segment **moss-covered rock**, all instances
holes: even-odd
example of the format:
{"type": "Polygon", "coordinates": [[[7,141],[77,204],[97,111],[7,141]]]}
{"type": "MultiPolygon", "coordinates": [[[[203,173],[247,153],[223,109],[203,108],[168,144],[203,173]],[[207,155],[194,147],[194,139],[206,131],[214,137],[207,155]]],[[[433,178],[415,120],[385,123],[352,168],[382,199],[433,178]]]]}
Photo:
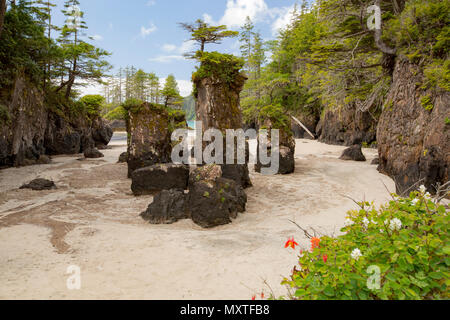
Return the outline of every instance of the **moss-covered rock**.
{"type": "Polygon", "coordinates": [[[127,119],[128,145],[128,170],[129,178],[136,169],[147,167],[161,163],[169,163],[171,159],[172,146],[171,141],[171,134],[169,113],[163,106],[135,101],[133,103],[129,102],[124,105],[128,112],[127,119]]]}

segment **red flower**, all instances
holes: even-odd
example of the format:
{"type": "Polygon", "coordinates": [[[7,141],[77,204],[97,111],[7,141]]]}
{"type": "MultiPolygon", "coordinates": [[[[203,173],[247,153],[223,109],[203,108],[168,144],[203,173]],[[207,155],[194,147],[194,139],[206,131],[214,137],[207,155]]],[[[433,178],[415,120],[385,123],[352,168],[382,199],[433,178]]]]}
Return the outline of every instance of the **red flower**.
{"type": "Polygon", "coordinates": [[[254,296],[256,295],[252,296],[252,300],[256,300],[256,296],[254,296]]]}
{"type": "Polygon", "coordinates": [[[286,242],[285,247],[286,248],[290,247],[294,249],[295,249],[295,247],[299,245],[297,242],[296,243],[293,236],[292,239],[290,239],[286,242]]]}
{"type": "Polygon", "coordinates": [[[327,255],[323,255],[323,261],[326,263],[328,259],[328,256],[327,255]]]}
{"type": "Polygon", "coordinates": [[[264,292],[262,292],[261,295],[261,299],[264,299],[265,297],[264,292]]]}
{"type": "Polygon", "coordinates": [[[320,239],[315,237],[314,236],[311,240],[311,250],[315,250],[313,249],[318,248],[320,247],[319,243],[320,245],[320,239]]]}

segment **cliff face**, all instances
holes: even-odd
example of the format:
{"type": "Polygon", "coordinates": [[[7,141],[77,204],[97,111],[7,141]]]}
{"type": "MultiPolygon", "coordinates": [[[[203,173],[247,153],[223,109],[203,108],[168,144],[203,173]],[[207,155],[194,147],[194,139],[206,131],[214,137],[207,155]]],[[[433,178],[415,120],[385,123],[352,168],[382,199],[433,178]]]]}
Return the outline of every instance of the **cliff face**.
{"type": "Polygon", "coordinates": [[[398,194],[408,193],[415,184],[424,184],[430,191],[434,191],[437,183],[443,184],[449,180],[450,152],[450,126],[447,121],[450,116],[450,92],[441,92],[433,90],[424,90],[420,87],[423,82],[423,75],[419,67],[401,59],[396,64],[392,86],[388,95],[378,127],[378,141],[380,161],[379,171],[389,175],[396,181],[398,194]]]}
{"type": "Polygon", "coordinates": [[[33,86],[29,84],[22,78],[17,78],[11,96],[6,102],[2,103],[3,116],[0,120],[0,166],[19,166],[35,164],[40,162],[43,155],[68,154],[76,154],[84,152],[86,148],[94,146],[100,147],[108,144],[112,136],[112,129],[100,118],[90,120],[79,118],[68,119],[49,111],[45,104],[43,94],[33,86]]]}
{"type": "Polygon", "coordinates": [[[346,105],[339,110],[330,110],[325,112],[316,128],[316,133],[319,138],[319,141],[331,144],[350,146],[356,144],[360,144],[365,143],[370,144],[376,141],[377,121],[373,118],[369,112],[362,112],[355,106],[346,105]]]}
{"type": "Polygon", "coordinates": [[[225,84],[220,80],[213,77],[209,77],[196,81],[197,92],[196,111],[196,116],[197,120],[202,122],[204,131],[210,128],[214,128],[225,131],[227,129],[238,129],[242,128],[242,115],[240,107],[240,93],[246,80],[243,75],[237,74],[235,80],[232,85],[225,84]]]}

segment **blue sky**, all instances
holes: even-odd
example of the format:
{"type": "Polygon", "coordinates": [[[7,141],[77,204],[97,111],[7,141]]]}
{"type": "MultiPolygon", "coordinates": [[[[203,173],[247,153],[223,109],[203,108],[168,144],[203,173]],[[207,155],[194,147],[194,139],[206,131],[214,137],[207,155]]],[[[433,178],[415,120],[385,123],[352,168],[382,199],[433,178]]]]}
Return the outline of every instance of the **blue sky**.
{"type": "MultiPolygon", "coordinates": [[[[80,0],[80,9],[85,12],[85,19],[89,28],[87,34],[95,37],[94,44],[113,53],[109,60],[116,72],[118,68],[132,65],[147,72],[155,72],[162,80],[170,74],[174,74],[179,83],[180,92],[184,95],[188,95],[191,89],[190,78],[195,66],[195,62],[183,59],[182,53],[192,48],[192,43],[184,42],[189,38],[188,34],[177,25],[178,22],[193,22],[200,17],[213,24],[224,24],[234,30],[239,30],[244,21],[246,16],[250,16],[265,40],[275,38],[279,29],[284,27],[290,20],[290,15],[296,1],[292,0],[133,0],[126,1],[120,0],[80,0]]],[[[207,51],[218,51],[235,54],[239,54],[239,45],[236,39],[227,40],[221,45],[207,45],[207,51]]],[[[65,19],[60,12],[65,0],[54,0],[58,6],[55,10],[55,24],[62,25],[65,19]]],[[[99,89],[95,85],[84,90],[84,93],[98,93],[99,89]]]]}

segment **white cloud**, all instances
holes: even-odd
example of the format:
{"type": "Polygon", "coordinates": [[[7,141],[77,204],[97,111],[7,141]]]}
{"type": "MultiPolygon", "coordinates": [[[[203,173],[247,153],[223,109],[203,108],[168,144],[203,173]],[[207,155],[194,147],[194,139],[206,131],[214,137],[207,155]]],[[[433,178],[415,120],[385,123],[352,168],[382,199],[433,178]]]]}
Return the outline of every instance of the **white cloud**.
{"type": "Polygon", "coordinates": [[[154,0],[149,0],[146,5],[146,6],[150,6],[148,7],[156,5],[156,1],[154,0]]]}
{"type": "Polygon", "coordinates": [[[167,52],[172,52],[176,50],[177,48],[177,46],[172,44],[164,44],[162,47],[163,50],[167,52]]]}
{"type": "Polygon", "coordinates": [[[140,33],[143,38],[144,38],[157,30],[157,27],[152,23],[151,23],[149,28],[144,27],[146,26],[141,26],[141,31],[140,33]]]}
{"type": "Polygon", "coordinates": [[[244,25],[248,15],[253,22],[257,22],[263,20],[267,16],[272,14],[268,6],[264,0],[228,0],[227,3],[225,12],[222,18],[217,22],[214,21],[212,17],[208,14],[204,14],[203,18],[207,23],[214,24],[220,24],[226,25],[230,28],[238,28],[244,25]]]}
{"type": "Polygon", "coordinates": [[[295,7],[296,6],[290,6],[292,7],[277,8],[272,11],[277,13],[278,18],[273,22],[272,27],[272,33],[273,35],[277,35],[280,31],[286,28],[291,22],[293,18],[295,7]]]}
{"type": "Polygon", "coordinates": [[[183,42],[181,46],[178,49],[181,54],[187,53],[194,50],[194,48],[196,44],[196,42],[192,40],[188,40],[188,41],[183,42]]]}
{"type": "Polygon", "coordinates": [[[181,60],[186,59],[181,55],[161,55],[153,58],[149,58],[149,61],[152,62],[167,63],[178,60],[181,60]]]}
{"type": "Polygon", "coordinates": [[[174,53],[170,55],[162,55],[155,57],[149,59],[150,62],[169,63],[173,61],[178,61],[183,60],[186,58],[182,55],[193,50],[195,45],[195,41],[190,40],[183,42],[178,48],[176,45],[170,44],[165,44],[162,46],[162,50],[169,53],[174,53]]]}

